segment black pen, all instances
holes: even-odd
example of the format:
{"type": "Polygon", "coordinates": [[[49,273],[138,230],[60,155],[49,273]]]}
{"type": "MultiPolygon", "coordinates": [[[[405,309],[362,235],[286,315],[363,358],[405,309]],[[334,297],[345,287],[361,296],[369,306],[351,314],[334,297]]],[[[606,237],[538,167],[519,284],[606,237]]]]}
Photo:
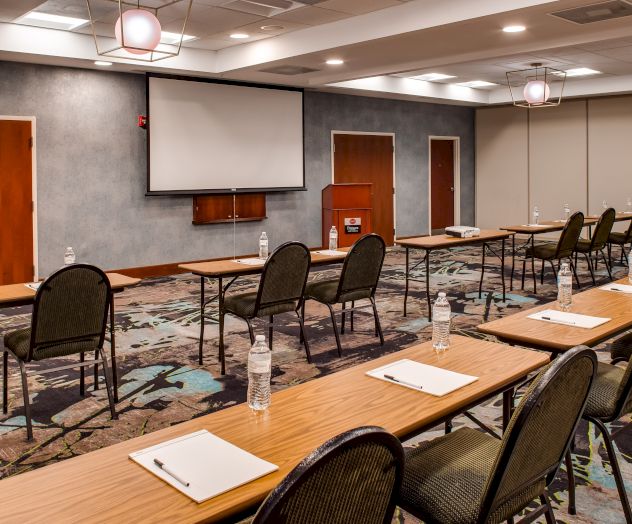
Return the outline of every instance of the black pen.
{"type": "Polygon", "coordinates": [[[154,458],[153,462],[163,471],[186,487],[189,487],[190,483],[186,481],[169,469],[163,462],[156,458],[154,458]]]}
{"type": "Polygon", "coordinates": [[[420,385],[414,384],[409,382],[398,379],[394,376],[385,374],[384,377],[385,378],[394,382],[395,382],[412,387],[416,389],[422,389],[424,388],[420,385]]]}
{"type": "Polygon", "coordinates": [[[542,316],[541,318],[544,320],[551,321],[557,323],[565,324],[570,325],[576,325],[576,323],[574,322],[567,321],[556,319],[554,319],[550,317],[542,316]]]}

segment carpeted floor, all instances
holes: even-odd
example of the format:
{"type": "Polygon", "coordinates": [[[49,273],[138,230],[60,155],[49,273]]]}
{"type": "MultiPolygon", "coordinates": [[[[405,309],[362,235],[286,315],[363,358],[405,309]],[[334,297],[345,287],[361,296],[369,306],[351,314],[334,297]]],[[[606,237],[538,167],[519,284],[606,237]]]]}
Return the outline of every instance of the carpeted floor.
{"type": "MultiPolygon", "coordinates": [[[[199,329],[199,280],[187,274],[174,277],[150,279],[116,297],[117,345],[120,380],[119,420],[110,421],[104,388],[94,391],[91,385],[85,397],[79,397],[78,372],[73,370],[32,377],[29,383],[35,427],[35,443],[26,443],[20,381],[15,364],[10,363],[8,415],[0,416],[0,477],[4,477],[37,468],[245,401],[247,380],[246,361],[249,344],[245,323],[227,316],[227,376],[221,377],[217,363],[217,325],[208,326],[205,333],[205,365],[197,365],[197,340],[199,329]]],[[[327,309],[310,301],[306,313],[307,333],[315,362],[308,364],[298,338],[298,325],[294,316],[278,316],[273,355],[273,390],[277,390],[363,362],[431,338],[426,316],[422,267],[415,271],[407,318],[402,317],[404,253],[396,249],[388,253],[377,298],[385,339],[383,348],[374,336],[371,311],[356,313],[355,331],[342,336],[344,356],[338,359],[327,309]]],[[[543,286],[538,285],[538,296],[514,289],[503,303],[498,267],[486,271],[483,297],[478,299],[478,280],[480,276],[480,250],[474,247],[434,253],[431,268],[432,291],[446,290],[452,306],[454,332],[477,337],[475,325],[555,298],[556,290],[553,274],[548,273],[543,286]]],[[[582,425],[575,458],[577,481],[578,516],[570,517],[566,511],[565,473],[560,472],[551,495],[559,521],[569,523],[616,523],[624,520],[602,439],[592,428],[582,425]]],[[[632,493],[632,428],[629,417],[615,424],[622,428],[615,441],[628,487],[632,493]]],[[[3,333],[29,324],[30,308],[0,309],[0,328],[3,333]]],[[[474,409],[476,415],[490,425],[501,426],[501,408],[499,399],[474,409]]],[[[256,287],[256,277],[240,279],[229,291],[234,292],[256,287]]],[[[339,272],[338,267],[315,271],[310,278],[325,278],[339,272]]],[[[585,289],[590,281],[585,265],[580,264],[580,277],[585,289]]],[[[601,360],[608,361],[608,344],[597,348],[601,360]]],[[[395,522],[417,522],[411,516],[397,513],[395,522]]],[[[423,434],[423,440],[441,434],[442,428],[423,434]]],[[[602,265],[597,277],[606,282],[605,269],[602,265]]],[[[37,364],[46,367],[63,364],[59,361],[37,364]]],[[[615,265],[616,275],[624,276],[624,268],[615,265]]],[[[462,418],[455,421],[455,426],[468,423],[462,418]]]]}

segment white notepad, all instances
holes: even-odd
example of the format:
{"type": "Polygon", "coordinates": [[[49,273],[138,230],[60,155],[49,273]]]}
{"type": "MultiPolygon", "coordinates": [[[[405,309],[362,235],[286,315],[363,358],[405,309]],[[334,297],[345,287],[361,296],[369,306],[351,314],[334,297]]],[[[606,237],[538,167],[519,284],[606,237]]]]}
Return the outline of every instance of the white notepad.
{"type": "Polygon", "coordinates": [[[428,365],[407,359],[403,359],[398,361],[367,372],[369,376],[421,391],[434,396],[443,396],[476,381],[478,377],[458,373],[437,367],[428,365]],[[397,380],[388,379],[385,375],[391,376],[397,380]]]}
{"type": "Polygon", "coordinates": [[[522,228],[523,227],[528,227],[543,228],[550,227],[550,226],[542,224],[523,224],[522,228]]]}
{"type": "Polygon", "coordinates": [[[199,503],[226,492],[278,470],[277,466],[261,459],[243,450],[205,430],[201,430],[130,454],[130,458],[172,486],[199,503]],[[189,483],[188,488],[154,463],[156,457],[176,475],[189,483]]]}
{"type": "Polygon", "coordinates": [[[32,283],[28,283],[24,284],[26,287],[32,290],[37,291],[39,288],[41,284],[41,282],[34,282],[32,283]]]}
{"type": "Polygon", "coordinates": [[[235,262],[242,264],[253,266],[262,266],[266,263],[266,259],[256,258],[244,258],[242,259],[236,259],[235,262]]]}
{"type": "Polygon", "coordinates": [[[592,316],[547,309],[530,315],[526,318],[548,322],[566,325],[579,328],[590,329],[597,327],[610,321],[610,318],[592,316]]]}
{"type": "Polygon", "coordinates": [[[627,294],[632,294],[632,285],[627,285],[615,283],[610,283],[599,288],[599,289],[627,294]]]}
{"type": "Polygon", "coordinates": [[[345,256],[348,254],[345,252],[334,250],[319,250],[314,252],[321,255],[330,256],[345,256]]]}

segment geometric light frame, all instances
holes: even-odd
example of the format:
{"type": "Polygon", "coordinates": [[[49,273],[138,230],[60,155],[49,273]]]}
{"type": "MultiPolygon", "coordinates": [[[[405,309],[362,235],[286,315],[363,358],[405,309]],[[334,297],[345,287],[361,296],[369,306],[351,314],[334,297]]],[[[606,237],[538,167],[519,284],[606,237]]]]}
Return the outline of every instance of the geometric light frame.
{"type": "Polygon", "coordinates": [[[565,86],[566,72],[549,67],[546,67],[539,63],[533,63],[531,68],[522,70],[506,72],[507,84],[511,93],[513,104],[518,107],[532,108],[543,107],[553,107],[557,106],[561,103],[565,86]],[[525,98],[524,93],[524,89],[528,82],[535,80],[544,81],[549,86],[550,92],[548,98],[543,91],[543,99],[533,103],[528,102],[525,98]]]}
{"type": "Polygon", "coordinates": [[[91,3],[94,4],[96,0],[86,0],[91,27],[97,53],[100,56],[117,58],[147,62],[154,62],[179,55],[184,37],[186,28],[192,7],[193,0],[174,0],[158,7],[154,7],[143,5],[141,1],[107,0],[118,4],[119,11],[119,15],[121,22],[121,44],[117,44],[115,47],[103,49],[99,44],[99,39],[104,39],[107,37],[97,37],[95,25],[96,23],[92,15],[92,8],[91,3]],[[186,14],[179,39],[174,43],[159,43],[155,49],[148,49],[131,46],[125,44],[125,33],[123,13],[131,9],[140,9],[148,11],[152,13],[160,20],[160,11],[165,8],[182,2],[188,3],[186,14]],[[127,52],[124,48],[135,49],[141,51],[146,51],[146,54],[140,55],[127,52]]]}

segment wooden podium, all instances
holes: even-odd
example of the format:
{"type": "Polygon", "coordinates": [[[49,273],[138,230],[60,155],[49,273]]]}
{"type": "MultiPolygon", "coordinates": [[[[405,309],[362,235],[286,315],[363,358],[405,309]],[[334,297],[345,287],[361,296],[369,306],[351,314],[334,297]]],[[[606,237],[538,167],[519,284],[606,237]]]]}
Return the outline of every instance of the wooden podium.
{"type": "Polygon", "coordinates": [[[348,184],[331,184],[322,189],[322,245],[326,250],[329,245],[329,233],[332,225],[336,227],[338,234],[338,247],[346,247],[350,246],[363,235],[372,232],[372,183],[350,183],[348,184]]]}

